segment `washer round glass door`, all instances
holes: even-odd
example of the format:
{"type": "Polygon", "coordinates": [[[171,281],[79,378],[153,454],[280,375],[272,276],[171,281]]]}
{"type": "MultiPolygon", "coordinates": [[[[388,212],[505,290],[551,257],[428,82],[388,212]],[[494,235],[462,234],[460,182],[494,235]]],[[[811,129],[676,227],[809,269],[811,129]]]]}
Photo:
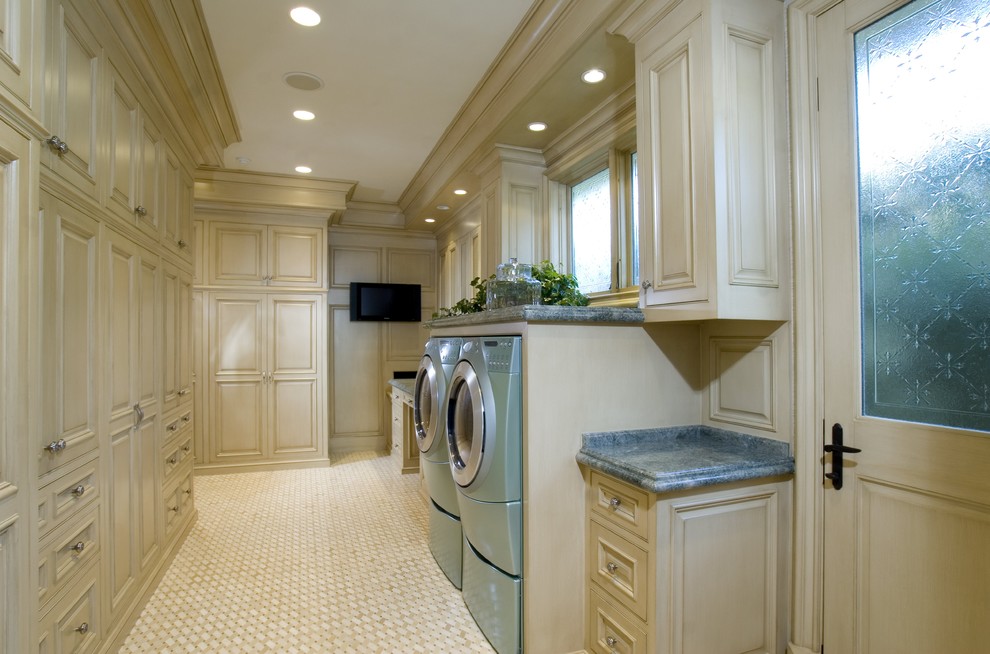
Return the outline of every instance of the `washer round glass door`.
{"type": "Polygon", "coordinates": [[[434,365],[432,357],[424,356],[421,360],[416,379],[414,392],[413,415],[415,434],[419,450],[425,453],[431,450],[438,432],[440,423],[440,378],[434,365]]]}
{"type": "Polygon", "coordinates": [[[491,463],[484,458],[486,447],[486,415],[484,399],[477,374],[469,362],[461,361],[456,365],[451,379],[446,411],[447,443],[453,479],[459,486],[467,488],[484,472],[491,463]]]}

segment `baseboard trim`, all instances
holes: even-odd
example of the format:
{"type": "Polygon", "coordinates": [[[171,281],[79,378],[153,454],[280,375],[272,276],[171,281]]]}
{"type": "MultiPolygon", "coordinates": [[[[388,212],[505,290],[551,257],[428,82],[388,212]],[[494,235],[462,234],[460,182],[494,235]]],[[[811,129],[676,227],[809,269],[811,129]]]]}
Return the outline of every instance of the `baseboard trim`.
{"type": "Polygon", "coordinates": [[[196,476],[277,470],[316,468],[330,467],[330,462],[327,458],[316,460],[288,461],[264,461],[253,463],[223,464],[218,465],[212,464],[197,465],[193,470],[196,476]]]}
{"type": "Polygon", "coordinates": [[[797,645],[793,643],[788,643],[787,654],[819,654],[819,650],[814,650],[801,646],[797,645]]]}
{"type": "Polygon", "coordinates": [[[100,654],[109,654],[120,650],[141,614],[148,601],[157,588],[196,522],[198,518],[198,510],[194,509],[191,518],[158,563],[154,573],[150,575],[142,590],[125,616],[105,636],[100,654]]]}
{"type": "Polygon", "coordinates": [[[358,451],[371,451],[382,452],[386,451],[385,439],[384,436],[340,436],[329,439],[329,450],[331,454],[336,453],[348,453],[358,451]]]}

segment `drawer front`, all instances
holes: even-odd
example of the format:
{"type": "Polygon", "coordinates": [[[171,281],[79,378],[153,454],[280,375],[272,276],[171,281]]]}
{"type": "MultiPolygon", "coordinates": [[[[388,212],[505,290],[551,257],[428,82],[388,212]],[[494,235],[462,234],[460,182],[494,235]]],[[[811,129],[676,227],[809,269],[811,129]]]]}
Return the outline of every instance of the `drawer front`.
{"type": "Polygon", "coordinates": [[[40,545],[38,584],[39,604],[43,605],[56,595],[83,569],[99,555],[99,511],[94,509],[80,522],[75,522],[57,531],[40,545]]]}
{"type": "Polygon", "coordinates": [[[38,516],[39,535],[43,536],[93,503],[99,495],[100,480],[99,473],[99,460],[97,459],[69,473],[43,488],[39,493],[38,516]]]}
{"type": "Polygon", "coordinates": [[[193,508],[193,473],[186,465],[183,469],[185,475],[177,485],[163,494],[165,517],[165,529],[166,539],[171,539],[177,532],[180,526],[185,522],[185,518],[193,508]]]}
{"type": "Polygon", "coordinates": [[[168,445],[185,435],[191,434],[193,416],[191,408],[185,408],[164,421],[164,442],[168,445]]]}
{"type": "Polygon", "coordinates": [[[78,585],[72,588],[41,620],[39,626],[39,654],[83,654],[96,651],[101,639],[101,626],[99,595],[98,565],[91,566],[78,585]]]}
{"type": "Polygon", "coordinates": [[[193,450],[193,442],[192,435],[188,434],[185,438],[181,439],[164,450],[164,458],[163,463],[164,469],[163,484],[168,484],[177,476],[177,472],[184,468],[184,463],[192,456],[193,450]]]}
{"type": "Polygon", "coordinates": [[[591,473],[592,502],[591,509],[593,514],[603,518],[606,522],[628,530],[648,542],[650,541],[648,520],[649,502],[649,494],[642,490],[596,472],[591,473]]]}
{"type": "Polygon", "coordinates": [[[649,560],[647,551],[591,519],[590,526],[591,550],[589,560],[589,578],[606,593],[641,619],[646,621],[648,600],[649,560]]]}
{"type": "Polygon", "coordinates": [[[628,617],[611,605],[592,588],[589,605],[589,649],[596,654],[647,654],[647,638],[644,624],[628,617]]]}

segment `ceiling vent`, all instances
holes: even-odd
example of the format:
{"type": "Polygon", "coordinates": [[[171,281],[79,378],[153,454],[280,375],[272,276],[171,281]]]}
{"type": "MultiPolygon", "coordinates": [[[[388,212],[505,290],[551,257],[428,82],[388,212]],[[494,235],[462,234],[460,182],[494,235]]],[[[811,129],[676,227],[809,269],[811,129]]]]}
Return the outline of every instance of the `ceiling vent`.
{"type": "Polygon", "coordinates": [[[284,75],[283,79],[288,86],[301,90],[308,91],[318,90],[324,86],[323,80],[316,76],[309,73],[301,72],[291,72],[284,75]]]}

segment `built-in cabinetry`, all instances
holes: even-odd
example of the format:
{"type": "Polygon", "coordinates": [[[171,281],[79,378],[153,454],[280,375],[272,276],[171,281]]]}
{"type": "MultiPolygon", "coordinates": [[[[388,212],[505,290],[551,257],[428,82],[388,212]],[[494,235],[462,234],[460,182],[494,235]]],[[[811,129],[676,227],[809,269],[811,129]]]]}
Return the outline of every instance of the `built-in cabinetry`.
{"type": "Polygon", "coordinates": [[[779,0],[645,0],[633,3],[611,27],[635,44],[636,62],[638,160],[640,187],[640,247],[641,307],[665,309],[648,314],[648,319],[730,318],[784,320],[789,317],[789,217],[787,133],[784,58],[784,6],[779,0]]]}
{"type": "Polygon", "coordinates": [[[201,282],[192,291],[203,314],[193,324],[203,353],[196,378],[205,381],[198,389],[206,413],[199,436],[206,448],[198,462],[200,468],[228,469],[235,467],[327,461],[326,342],[327,338],[326,251],[326,218],[292,214],[291,207],[278,217],[231,209],[201,199],[196,231],[205,236],[194,259],[208,271],[195,274],[201,282]]]}
{"type": "Polygon", "coordinates": [[[670,654],[677,652],[753,652],[782,653],[786,646],[786,549],[790,482],[771,479],[658,494],[648,492],[591,469],[588,478],[587,580],[588,586],[587,648],[593,653],[670,654]]]}
{"type": "Polygon", "coordinates": [[[391,428],[388,449],[392,458],[400,472],[405,473],[417,472],[419,468],[419,450],[415,436],[413,414],[413,396],[405,390],[394,385],[390,385],[388,394],[391,401],[391,428]]]}

